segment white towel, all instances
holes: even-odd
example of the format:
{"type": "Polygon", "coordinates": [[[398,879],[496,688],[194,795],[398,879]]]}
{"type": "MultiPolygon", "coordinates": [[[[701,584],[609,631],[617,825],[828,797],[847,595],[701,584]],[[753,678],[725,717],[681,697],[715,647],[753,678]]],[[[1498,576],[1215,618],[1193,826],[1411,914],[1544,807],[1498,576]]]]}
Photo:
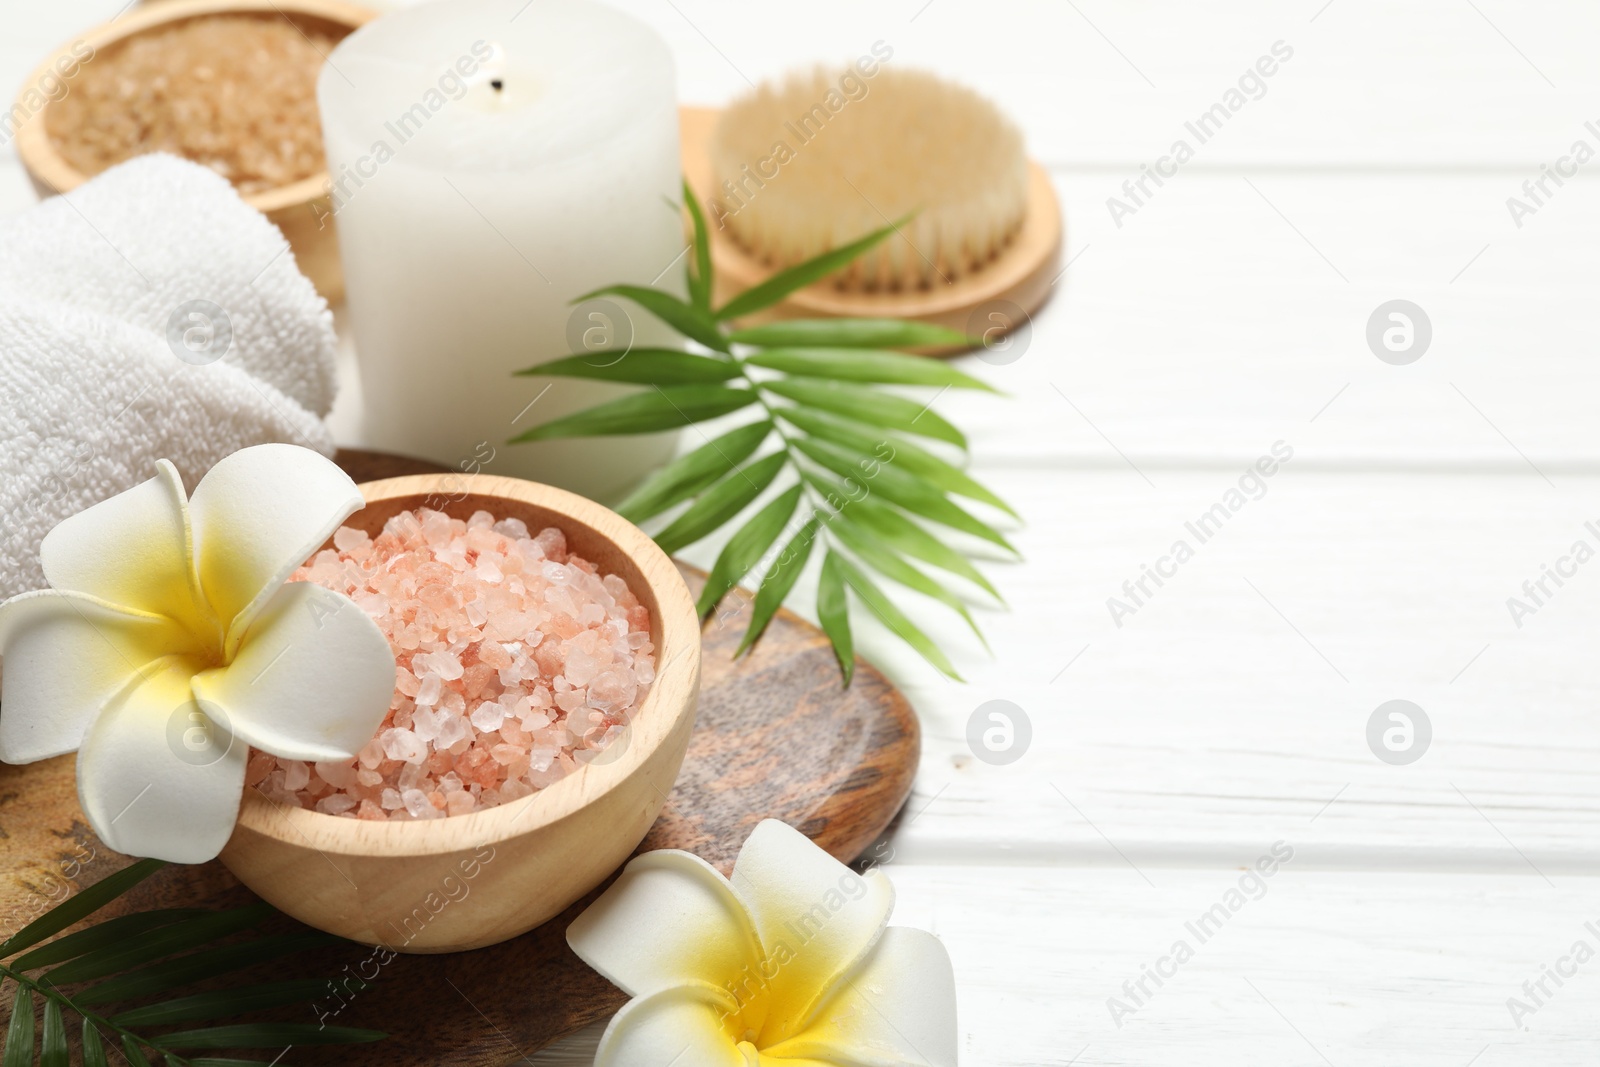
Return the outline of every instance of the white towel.
{"type": "Polygon", "coordinates": [[[74,191],[0,222],[0,564],[0,598],[44,586],[37,550],[45,533],[63,518],[151,477],[157,458],[171,459],[190,488],[220,458],[242,447],[269,441],[295,442],[332,455],[334,444],[324,420],[335,394],[336,339],[328,306],[297,268],[282,234],[211,170],[170,156],[154,155],[133,160],[107,171],[74,191]]]}

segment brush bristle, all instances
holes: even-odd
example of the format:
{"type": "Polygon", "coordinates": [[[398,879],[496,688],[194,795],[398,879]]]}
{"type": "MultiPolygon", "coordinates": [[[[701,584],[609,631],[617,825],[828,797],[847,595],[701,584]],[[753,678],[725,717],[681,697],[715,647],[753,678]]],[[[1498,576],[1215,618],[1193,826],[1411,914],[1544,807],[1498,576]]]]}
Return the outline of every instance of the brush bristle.
{"type": "Polygon", "coordinates": [[[846,244],[907,215],[915,215],[897,234],[829,279],[838,288],[859,291],[930,289],[981,269],[1005,248],[1023,224],[1027,197],[1027,165],[1021,133],[1000,111],[973,91],[922,71],[882,69],[870,79],[849,68],[819,69],[791,76],[779,86],[764,85],[727,108],[719,122],[710,148],[716,186],[711,213],[747,251],[773,267],[782,268],[846,244]]]}

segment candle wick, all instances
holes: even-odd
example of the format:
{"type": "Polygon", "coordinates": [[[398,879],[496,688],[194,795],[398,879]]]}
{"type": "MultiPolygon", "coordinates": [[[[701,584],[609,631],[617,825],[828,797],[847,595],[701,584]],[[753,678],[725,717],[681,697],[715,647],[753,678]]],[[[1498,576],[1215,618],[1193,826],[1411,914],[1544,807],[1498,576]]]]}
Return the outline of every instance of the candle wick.
{"type": "Polygon", "coordinates": [[[504,87],[504,79],[496,78],[490,81],[492,88],[497,91],[502,91],[504,87]]]}

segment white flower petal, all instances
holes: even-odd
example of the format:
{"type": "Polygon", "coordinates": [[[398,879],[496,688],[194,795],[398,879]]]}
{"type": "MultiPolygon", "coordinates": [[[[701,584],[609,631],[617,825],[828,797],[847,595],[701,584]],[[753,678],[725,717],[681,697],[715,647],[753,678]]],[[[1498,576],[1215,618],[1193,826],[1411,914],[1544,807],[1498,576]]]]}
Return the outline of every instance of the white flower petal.
{"type": "Polygon", "coordinates": [[[860,1067],[956,1067],[958,1038],[953,970],[946,949],[934,935],[913,928],[889,927],[860,966],[840,981],[812,1024],[795,1037],[763,1049],[762,1064],[770,1057],[786,1066],[794,1059],[811,1059],[860,1067]]]}
{"type": "Polygon", "coordinates": [[[349,759],[376,734],[390,706],[396,679],[395,660],[386,639],[375,623],[349,598],[308,582],[292,582],[282,586],[255,617],[230,665],[199,672],[192,681],[194,695],[209,715],[250,745],[284,758],[311,761],[349,759]]]}
{"type": "Polygon", "coordinates": [[[197,486],[189,504],[200,585],[214,610],[228,627],[224,652],[231,657],[251,620],[288,577],[332,534],[346,517],[364,505],[355,483],[330,461],[310,449],[284,444],[265,444],[238,450],[215,464],[197,486]]]}
{"type": "Polygon", "coordinates": [[[241,799],[249,745],[210,724],[190,696],[188,668],[175,664],[145,680],[108,705],[85,735],[78,757],[77,778],[80,803],[93,829],[108,846],[122,853],[182,863],[200,863],[216,857],[232,834],[241,799]]]}
{"type": "Polygon", "coordinates": [[[216,628],[199,596],[192,554],[192,540],[182,483],[173,465],[161,459],[156,477],[64,519],[45,536],[40,546],[40,563],[52,588],[86,593],[124,608],[171,617],[200,634],[216,628]]]}
{"type": "Polygon", "coordinates": [[[613,983],[637,998],[696,981],[723,988],[742,979],[759,983],[760,946],[745,910],[721,874],[697,856],[677,850],[661,850],[643,854],[630,862],[615,882],[567,928],[567,943],[579,957],[613,983]]]}
{"type": "Polygon", "coordinates": [[[835,859],[804,835],[778,820],[761,821],[743,846],[733,869],[732,885],[751,917],[766,953],[783,961],[770,981],[768,1014],[762,1030],[762,1047],[782,1040],[805,1026],[820,999],[864,956],[884,929],[893,906],[893,888],[876,869],[860,875],[835,859]]]}
{"type": "Polygon", "coordinates": [[[164,656],[193,651],[191,634],[169,618],[126,611],[102,600],[80,593],[45,590],[14,597],[0,606],[0,655],[3,659],[3,678],[0,682],[0,760],[23,764],[77,749],[91,723],[107,702],[134,682],[140,672],[164,656]]]}
{"type": "Polygon", "coordinates": [[[722,1019],[728,1007],[715,989],[688,986],[663,990],[629,1002],[612,1018],[597,1048],[594,1067],[746,1067],[750,1060],[723,1028],[722,1019]]]}

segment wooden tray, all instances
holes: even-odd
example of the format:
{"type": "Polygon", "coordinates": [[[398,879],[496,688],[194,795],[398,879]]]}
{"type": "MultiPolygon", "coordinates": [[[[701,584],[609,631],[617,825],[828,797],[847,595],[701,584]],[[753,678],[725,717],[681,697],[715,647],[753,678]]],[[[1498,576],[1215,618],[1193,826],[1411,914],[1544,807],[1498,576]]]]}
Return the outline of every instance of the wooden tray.
{"type": "MultiPolygon", "coordinates": [[[[640,850],[687,848],[728,872],[748,832],[764,817],[782,818],[842,860],[854,859],[884,832],[910,792],[919,752],[918,721],[906,700],[873,667],[858,663],[853,686],[843,691],[829,643],[816,627],[782,610],[750,657],[732,660],[750,610],[750,596],[738,589],[704,628],[705,660],[698,722],[677,786],[640,850]]],[[[627,998],[569,952],[563,934],[586,900],[547,924],[501,945],[458,954],[397,957],[329,1023],[385,1029],[392,1037],[376,1045],[328,1049],[297,1048],[283,1062],[420,1067],[488,1067],[508,1064],[616,1010],[627,998]]],[[[77,888],[96,881],[130,862],[101,844],[84,823],[76,799],[73,756],[21,767],[0,766],[0,915],[9,931],[77,888]]],[[[153,907],[234,905],[253,898],[215,861],[203,865],[166,868],[99,916],[153,907]]],[[[341,452],[338,462],[359,481],[439,470],[437,466],[371,453],[341,452]]],[[[289,960],[295,976],[333,975],[368,958],[370,949],[353,947],[289,960]]],[[[309,1006],[272,1017],[313,1023],[318,1020],[309,1006]]],[[[679,565],[692,589],[698,591],[704,572],[679,565]]],[[[273,978],[289,977],[282,962],[273,978]]]]}

